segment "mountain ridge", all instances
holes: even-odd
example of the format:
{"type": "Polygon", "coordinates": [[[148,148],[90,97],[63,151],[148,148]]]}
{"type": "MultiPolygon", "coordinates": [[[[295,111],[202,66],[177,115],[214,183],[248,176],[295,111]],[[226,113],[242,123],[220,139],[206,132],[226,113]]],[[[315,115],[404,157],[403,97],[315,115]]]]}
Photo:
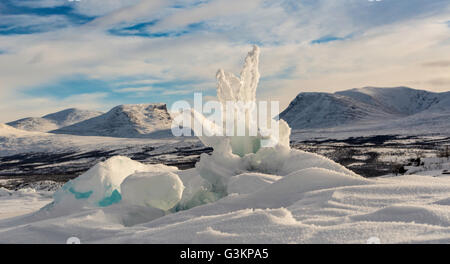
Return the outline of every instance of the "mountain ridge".
{"type": "Polygon", "coordinates": [[[84,110],[75,108],[69,108],[63,110],[40,117],[30,117],[24,118],[7,123],[6,124],[12,127],[23,130],[34,132],[47,132],[77,123],[91,118],[99,115],[104,113],[97,111],[84,110]]]}
{"type": "Polygon", "coordinates": [[[334,93],[314,92],[306,92],[299,93],[289,105],[278,117],[285,120],[293,129],[304,129],[337,127],[342,125],[397,121],[403,119],[412,121],[417,119],[414,117],[424,118],[428,115],[438,115],[446,117],[445,111],[450,111],[450,92],[437,93],[402,86],[389,88],[375,87],[371,87],[355,88],[334,93]]]}
{"type": "Polygon", "coordinates": [[[67,134],[85,136],[103,136],[127,138],[165,137],[170,136],[170,129],[172,120],[167,110],[166,104],[162,103],[153,103],[149,104],[126,104],[116,106],[106,113],[98,116],[75,124],[51,131],[51,133],[62,134],[67,134]]]}

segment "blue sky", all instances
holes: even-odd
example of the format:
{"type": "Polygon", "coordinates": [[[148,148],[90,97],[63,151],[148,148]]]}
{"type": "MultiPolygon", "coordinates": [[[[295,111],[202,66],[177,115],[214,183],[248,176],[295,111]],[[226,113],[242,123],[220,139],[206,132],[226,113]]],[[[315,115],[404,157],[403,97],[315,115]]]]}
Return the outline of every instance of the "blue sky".
{"type": "Polygon", "coordinates": [[[384,87],[405,85],[434,91],[450,91],[450,0],[282,0],[278,1],[258,0],[126,0],[2,0],[0,4],[0,123],[27,116],[38,116],[69,107],[87,108],[105,111],[118,104],[156,102],[172,103],[178,100],[192,100],[194,92],[203,92],[208,99],[215,95],[215,73],[220,67],[238,74],[244,57],[254,43],[262,49],[260,70],[262,76],[258,93],[260,99],[279,100],[283,108],[300,92],[310,91],[330,92],[364,86],[380,86],[384,87]]]}

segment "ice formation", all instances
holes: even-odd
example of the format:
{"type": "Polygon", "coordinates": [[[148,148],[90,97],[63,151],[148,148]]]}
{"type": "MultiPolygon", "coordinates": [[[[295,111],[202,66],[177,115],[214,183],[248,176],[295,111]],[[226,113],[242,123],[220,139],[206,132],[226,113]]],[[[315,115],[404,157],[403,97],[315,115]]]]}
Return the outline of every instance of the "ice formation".
{"type": "MultiPolygon", "coordinates": [[[[226,72],[221,68],[217,73],[217,96],[221,104],[221,110],[222,118],[226,123],[230,122],[234,124],[231,132],[232,136],[199,136],[200,140],[206,145],[213,147],[216,151],[225,154],[230,148],[232,153],[243,158],[246,154],[255,153],[263,146],[273,146],[278,145],[289,149],[289,141],[290,129],[286,122],[282,120],[275,121],[269,116],[267,122],[276,124],[279,129],[276,133],[271,133],[268,128],[260,125],[257,114],[256,95],[256,91],[259,81],[260,76],[258,68],[260,51],[259,47],[254,46],[247,56],[239,78],[232,73],[226,72]],[[245,135],[238,135],[237,131],[239,127],[244,127],[245,135]],[[256,135],[252,135],[252,130],[256,131],[256,135]]],[[[223,130],[221,134],[228,135],[227,132],[228,127],[218,127],[213,124],[209,124],[203,127],[212,130],[223,130]]],[[[208,120],[199,113],[194,111],[194,117],[201,123],[208,123],[208,120]]],[[[194,131],[199,135],[198,131],[194,127],[194,131]]]]}
{"type": "MultiPolygon", "coordinates": [[[[246,131],[245,135],[214,134],[200,135],[200,140],[206,145],[215,148],[211,155],[203,154],[193,170],[180,171],[175,168],[162,165],[145,165],[125,157],[117,156],[98,164],[82,175],[64,185],[62,189],[56,193],[53,205],[68,204],[92,207],[107,207],[119,203],[128,205],[154,208],[165,211],[176,211],[188,209],[199,205],[213,202],[231,193],[240,194],[248,194],[262,189],[276,182],[284,176],[303,170],[316,167],[353,177],[360,177],[339,164],[321,156],[289,148],[290,127],[282,120],[272,120],[278,129],[277,133],[267,133],[263,136],[256,116],[249,114],[255,109],[256,91],[260,76],[258,69],[260,49],[255,45],[247,55],[240,77],[220,69],[217,74],[217,95],[222,106],[222,119],[236,124],[243,121],[246,131]],[[256,136],[250,135],[249,130],[255,126],[259,129],[256,136]],[[228,102],[237,102],[231,108],[228,102]]],[[[201,114],[193,110],[189,113],[199,122],[210,122],[201,114]]],[[[213,130],[223,129],[222,127],[209,123],[205,128],[213,130]]]]}
{"type": "Polygon", "coordinates": [[[184,187],[177,175],[171,172],[177,171],[177,168],[161,165],[146,165],[122,156],[116,156],[98,164],[77,178],[68,182],[58,191],[55,194],[54,204],[57,205],[61,204],[65,205],[76,204],[91,207],[106,207],[121,202],[124,197],[129,204],[147,205],[162,209],[169,209],[181,199],[181,194],[184,187]],[[165,208],[170,204],[169,208],[165,208]]]}
{"type": "Polygon", "coordinates": [[[122,182],[121,187],[123,201],[129,204],[152,207],[160,209],[165,211],[170,209],[176,205],[181,200],[184,186],[177,174],[168,171],[166,172],[142,172],[133,174],[129,176],[122,182]]]}
{"type": "MultiPolygon", "coordinates": [[[[226,196],[228,183],[232,177],[247,172],[256,172],[284,176],[296,170],[318,166],[351,175],[356,176],[354,173],[324,157],[296,150],[291,150],[289,145],[290,129],[286,122],[282,120],[273,120],[278,128],[278,133],[264,133],[269,136],[258,135],[254,136],[247,135],[241,136],[237,135],[233,136],[215,137],[199,136],[200,140],[205,144],[214,148],[212,155],[202,154],[200,161],[196,164],[196,168],[201,176],[211,183],[213,192],[217,193],[221,196],[226,196]],[[264,147],[261,141],[265,141],[269,147],[264,147]]],[[[218,85],[217,90],[217,95],[222,105],[222,114],[224,120],[236,123],[245,122],[246,131],[255,126],[259,129],[257,117],[248,113],[254,110],[255,104],[235,104],[233,109],[227,108],[227,102],[238,102],[251,103],[256,101],[256,90],[260,76],[258,68],[260,49],[255,45],[252,51],[248,53],[239,79],[234,74],[219,70],[217,74],[218,85]],[[226,115],[230,110],[237,115],[226,115]]],[[[208,122],[198,113],[193,113],[200,122],[208,122]]],[[[256,189],[261,181],[255,181],[256,189]]]]}
{"type": "Polygon", "coordinates": [[[255,153],[261,146],[261,139],[256,136],[252,136],[248,135],[251,127],[257,127],[257,122],[251,114],[255,107],[256,97],[256,91],[260,76],[258,69],[259,63],[259,57],[260,51],[258,47],[254,46],[253,50],[246,57],[244,65],[239,78],[233,74],[220,69],[216,75],[218,83],[217,88],[217,96],[222,106],[222,118],[235,124],[235,131],[239,122],[244,123],[246,136],[233,136],[229,138],[232,152],[242,157],[249,153],[255,153]],[[237,104],[232,107],[227,106],[227,102],[234,102],[249,103],[246,106],[237,104]]]}

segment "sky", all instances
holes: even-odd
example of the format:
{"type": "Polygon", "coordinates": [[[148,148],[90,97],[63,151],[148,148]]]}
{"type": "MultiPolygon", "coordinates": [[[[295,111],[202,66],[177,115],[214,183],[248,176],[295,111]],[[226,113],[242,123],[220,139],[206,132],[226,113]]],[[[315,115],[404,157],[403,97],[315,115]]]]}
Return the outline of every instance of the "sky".
{"type": "Polygon", "coordinates": [[[257,94],[259,100],[279,100],[282,110],[299,92],[330,92],[366,86],[390,87],[403,86],[439,92],[450,90],[450,0],[444,0],[238,0],[1,0],[0,5],[0,123],[30,116],[40,116],[70,107],[106,111],[115,105],[141,103],[164,102],[169,105],[178,100],[192,101],[194,92],[202,92],[207,99],[215,95],[216,84],[215,75],[219,68],[239,74],[245,56],[255,43],[261,48],[260,67],[261,78],[257,94]]]}

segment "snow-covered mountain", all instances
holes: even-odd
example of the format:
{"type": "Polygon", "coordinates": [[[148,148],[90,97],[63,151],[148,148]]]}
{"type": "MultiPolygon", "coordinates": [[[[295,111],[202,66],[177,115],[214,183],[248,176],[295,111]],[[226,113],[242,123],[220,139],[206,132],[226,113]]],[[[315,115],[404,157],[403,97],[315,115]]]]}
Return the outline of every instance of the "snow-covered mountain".
{"type": "Polygon", "coordinates": [[[291,127],[295,129],[326,128],[347,125],[375,124],[381,122],[385,124],[392,122],[398,125],[416,125],[420,123],[420,120],[426,121],[428,117],[439,115],[440,121],[442,118],[450,120],[450,92],[444,93],[436,93],[404,87],[386,88],[367,87],[363,88],[353,89],[334,93],[300,93],[280,115],[281,118],[288,122],[291,127]]]}
{"type": "Polygon", "coordinates": [[[58,129],[59,127],[56,123],[51,120],[46,119],[41,117],[30,117],[18,120],[8,123],[11,127],[14,127],[18,129],[29,131],[35,131],[46,132],[51,130],[58,129]]]}
{"type": "Polygon", "coordinates": [[[336,94],[346,96],[367,104],[372,105],[386,112],[391,113],[397,116],[406,116],[415,114],[428,109],[432,106],[437,104],[440,102],[441,94],[422,90],[418,90],[406,87],[385,88],[369,87],[364,87],[366,88],[353,89],[340,92],[336,92],[336,94]]]}
{"type": "Polygon", "coordinates": [[[14,121],[7,124],[8,125],[20,129],[30,131],[35,131],[46,132],[58,129],[62,127],[68,126],[103,114],[102,112],[85,110],[78,109],[74,108],[70,108],[54,113],[46,115],[42,117],[30,117],[14,121]]]}
{"type": "Polygon", "coordinates": [[[77,135],[86,136],[104,136],[128,138],[162,137],[170,135],[171,124],[172,120],[167,110],[166,104],[160,103],[155,104],[120,105],[115,107],[108,112],[104,114],[78,123],[52,131],[52,133],[77,135]]]}
{"type": "Polygon", "coordinates": [[[39,133],[28,132],[30,131],[21,130],[5,124],[0,123],[0,137],[22,136],[25,135],[35,135],[39,133]]]}
{"type": "Polygon", "coordinates": [[[46,116],[42,117],[49,120],[52,120],[62,127],[74,124],[100,115],[104,113],[103,112],[95,111],[83,110],[74,108],[70,108],[62,111],[46,115],[46,116]]]}

